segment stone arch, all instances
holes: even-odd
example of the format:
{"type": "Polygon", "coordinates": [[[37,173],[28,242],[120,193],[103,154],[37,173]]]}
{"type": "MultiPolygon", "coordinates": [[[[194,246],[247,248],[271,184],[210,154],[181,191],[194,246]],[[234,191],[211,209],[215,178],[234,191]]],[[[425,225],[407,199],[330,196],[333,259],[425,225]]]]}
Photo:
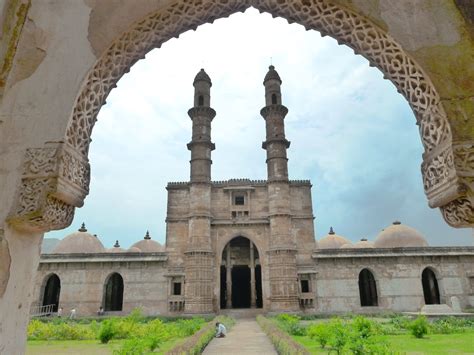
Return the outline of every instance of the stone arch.
{"type": "Polygon", "coordinates": [[[57,312],[59,307],[59,303],[61,288],[61,282],[59,277],[56,273],[52,273],[47,275],[44,279],[43,284],[41,288],[41,305],[44,306],[53,305],[52,312],[57,312]]]}
{"type": "Polygon", "coordinates": [[[71,223],[75,207],[81,207],[89,189],[90,169],[87,156],[93,127],[98,113],[110,92],[124,73],[128,72],[132,65],[152,49],[159,47],[166,41],[200,25],[243,11],[252,6],[263,12],[301,24],[308,30],[318,30],[323,36],[328,35],[365,57],[371,65],[377,67],[407,100],[415,115],[424,149],[422,171],[424,188],[431,208],[440,207],[447,224],[457,227],[474,225],[473,198],[470,190],[472,167],[471,146],[455,145],[452,141],[451,129],[436,89],[419,64],[385,31],[363,16],[329,0],[227,0],[217,1],[187,0],[178,1],[151,13],[133,25],[118,37],[98,59],[87,75],[75,103],[66,131],[64,142],[54,147],[28,150],[20,192],[10,221],[25,228],[36,230],[62,229],[71,223]],[[31,175],[39,172],[39,179],[31,179],[31,175]]]}
{"type": "Polygon", "coordinates": [[[119,273],[115,272],[109,275],[106,279],[104,284],[103,295],[103,307],[104,311],[122,311],[123,307],[124,284],[123,277],[119,273]]]}
{"type": "Polygon", "coordinates": [[[361,307],[374,306],[379,306],[379,299],[378,294],[377,283],[373,272],[369,268],[364,268],[359,272],[358,281],[361,307]]]}
{"type": "Polygon", "coordinates": [[[421,280],[425,304],[429,305],[432,304],[441,304],[441,288],[439,275],[437,271],[432,267],[425,267],[421,274],[421,280]]]}

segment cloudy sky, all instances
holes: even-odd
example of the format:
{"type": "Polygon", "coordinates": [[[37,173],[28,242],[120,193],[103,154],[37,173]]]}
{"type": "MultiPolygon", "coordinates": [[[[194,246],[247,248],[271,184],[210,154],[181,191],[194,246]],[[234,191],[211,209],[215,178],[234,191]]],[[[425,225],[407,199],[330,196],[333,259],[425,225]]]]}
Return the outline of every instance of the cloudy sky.
{"type": "Polygon", "coordinates": [[[374,239],[381,229],[398,220],[417,229],[425,235],[431,245],[473,245],[472,229],[453,230],[444,222],[439,211],[430,209],[423,191],[420,170],[422,147],[414,116],[404,98],[399,95],[391,82],[384,80],[380,71],[369,66],[367,60],[328,37],[322,38],[318,32],[304,30],[302,26],[250,10],[200,27],[166,43],[133,66],[112,91],[98,117],[89,154],[92,170],[90,193],[83,208],[77,209],[73,224],[66,230],[48,233],[46,237],[60,238],[77,229],[83,221],[91,233],[97,234],[106,247],[111,247],[117,238],[123,247],[129,247],[149,230],[153,238],[164,243],[167,195],[165,187],[168,181],[188,181],[190,152],[185,148],[191,137],[191,121],[186,113],[193,103],[193,78],[200,68],[204,67],[212,80],[211,105],[218,113],[212,124],[212,140],[217,145],[213,153],[212,178],[217,181],[232,178],[266,179],[265,152],[260,146],[265,137],[264,120],[258,113],[264,105],[264,90],[262,82],[270,63],[274,64],[283,81],[282,90],[283,104],[290,108],[286,120],[286,134],[292,145],[288,151],[290,179],[311,179],[316,236],[321,239],[333,225],[335,232],[355,241],[363,237],[374,239]]]}

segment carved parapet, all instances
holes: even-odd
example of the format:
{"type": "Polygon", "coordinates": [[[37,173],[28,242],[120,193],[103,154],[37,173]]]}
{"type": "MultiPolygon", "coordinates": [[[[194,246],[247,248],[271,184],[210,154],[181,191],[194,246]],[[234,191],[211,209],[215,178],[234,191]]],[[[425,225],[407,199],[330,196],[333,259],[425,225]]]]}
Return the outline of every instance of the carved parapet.
{"type": "Polygon", "coordinates": [[[50,143],[41,148],[31,148],[27,149],[24,160],[20,187],[17,193],[16,201],[8,219],[9,223],[16,228],[37,231],[46,231],[65,228],[72,222],[75,207],[81,207],[89,191],[90,171],[90,166],[87,158],[83,156],[69,146],[63,143],[50,143]]]}
{"type": "Polygon", "coordinates": [[[474,226],[474,142],[457,142],[445,144],[429,154],[425,153],[423,162],[421,167],[425,192],[428,198],[430,207],[434,208],[439,207],[446,222],[453,227],[467,227],[474,226]]]}

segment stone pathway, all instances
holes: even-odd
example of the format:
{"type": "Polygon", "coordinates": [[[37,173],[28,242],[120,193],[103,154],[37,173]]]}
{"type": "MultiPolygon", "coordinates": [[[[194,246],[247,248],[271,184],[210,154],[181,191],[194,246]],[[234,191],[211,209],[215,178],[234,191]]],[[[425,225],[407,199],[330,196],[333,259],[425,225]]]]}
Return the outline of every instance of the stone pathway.
{"type": "Polygon", "coordinates": [[[255,319],[238,319],[236,323],[227,334],[226,338],[214,338],[205,349],[203,353],[204,355],[227,354],[245,354],[276,355],[277,353],[269,339],[259,326],[255,319]]]}

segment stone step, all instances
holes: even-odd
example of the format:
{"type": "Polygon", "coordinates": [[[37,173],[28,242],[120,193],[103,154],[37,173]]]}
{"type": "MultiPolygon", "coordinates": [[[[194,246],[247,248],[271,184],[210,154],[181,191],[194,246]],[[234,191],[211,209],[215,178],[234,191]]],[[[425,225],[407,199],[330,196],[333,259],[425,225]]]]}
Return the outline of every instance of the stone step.
{"type": "Polygon", "coordinates": [[[226,315],[236,319],[255,319],[257,315],[261,314],[265,314],[264,313],[263,309],[259,308],[255,308],[257,309],[223,309],[219,311],[219,314],[224,315],[226,315]]]}

